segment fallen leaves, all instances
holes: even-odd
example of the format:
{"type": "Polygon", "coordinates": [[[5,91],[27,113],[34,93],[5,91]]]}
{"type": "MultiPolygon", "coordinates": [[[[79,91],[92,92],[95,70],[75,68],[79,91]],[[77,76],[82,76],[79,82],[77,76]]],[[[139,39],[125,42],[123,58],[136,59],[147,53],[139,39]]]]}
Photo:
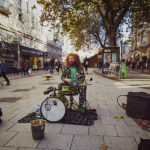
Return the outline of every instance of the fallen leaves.
{"type": "Polygon", "coordinates": [[[117,116],[114,116],[114,118],[121,119],[124,117],[120,115],[117,116]]]}
{"type": "Polygon", "coordinates": [[[103,143],[100,147],[100,149],[105,150],[107,150],[107,146],[104,144],[103,143]]]}

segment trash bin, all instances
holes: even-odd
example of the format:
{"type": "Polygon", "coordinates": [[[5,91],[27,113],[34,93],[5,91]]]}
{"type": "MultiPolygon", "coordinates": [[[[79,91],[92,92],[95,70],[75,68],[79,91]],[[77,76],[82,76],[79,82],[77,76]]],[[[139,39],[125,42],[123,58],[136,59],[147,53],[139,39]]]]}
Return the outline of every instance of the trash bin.
{"type": "Polygon", "coordinates": [[[37,119],[39,120],[32,120],[31,123],[32,136],[34,140],[41,140],[44,136],[45,125],[46,121],[42,119],[37,119]]]}

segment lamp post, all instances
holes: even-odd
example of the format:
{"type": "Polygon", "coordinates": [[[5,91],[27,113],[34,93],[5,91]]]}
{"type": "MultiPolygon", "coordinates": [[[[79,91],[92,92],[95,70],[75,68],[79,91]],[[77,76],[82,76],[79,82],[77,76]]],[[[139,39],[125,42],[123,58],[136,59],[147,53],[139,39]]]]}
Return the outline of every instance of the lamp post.
{"type": "Polygon", "coordinates": [[[20,46],[21,36],[23,36],[19,34],[15,34],[13,37],[13,42],[16,42],[17,44],[17,56],[18,64],[17,69],[19,69],[20,65],[20,46]]]}
{"type": "Polygon", "coordinates": [[[123,41],[121,39],[120,44],[120,63],[122,59],[122,43],[123,41]]]}

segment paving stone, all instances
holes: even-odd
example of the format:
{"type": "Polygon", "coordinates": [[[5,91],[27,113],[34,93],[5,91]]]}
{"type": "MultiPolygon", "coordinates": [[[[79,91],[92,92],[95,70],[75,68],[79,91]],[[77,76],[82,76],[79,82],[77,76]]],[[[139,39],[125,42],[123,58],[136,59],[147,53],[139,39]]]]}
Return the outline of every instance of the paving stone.
{"type": "Polygon", "coordinates": [[[29,123],[18,123],[16,124],[7,131],[11,131],[22,132],[30,132],[31,134],[31,124],[29,123]]]}
{"type": "Polygon", "coordinates": [[[16,147],[0,147],[0,150],[18,150],[18,148],[16,147]]]}
{"type": "MultiPolygon", "coordinates": [[[[19,148],[18,150],[50,150],[50,149],[36,149],[37,148],[33,149],[33,148],[19,148]]],[[[51,149],[52,150],[52,149],[51,149]]]]}
{"type": "Polygon", "coordinates": [[[74,125],[64,125],[63,129],[62,129],[61,133],[70,134],[75,134],[73,135],[80,134],[88,134],[88,126],[74,125]]]}
{"type": "Polygon", "coordinates": [[[105,117],[101,116],[102,125],[103,124],[107,125],[110,124],[115,124],[113,125],[118,124],[125,125],[125,123],[124,119],[119,119],[112,117],[105,117]]]}
{"type": "Polygon", "coordinates": [[[23,147],[34,148],[36,148],[39,142],[39,140],[33,140],[32,135],[32,133],[29,133],[22,132],[18,133],[11,141],[10,139],[10,143],[9,141],[6,146],[23,147]]]}
{"type": "Polygon", "coordinates": [[[95,122],[94,125],[89,127],[89,134],[92,135],[106,135],[113,136],[117,136],[117,135],[114,125],[108,125],[100,124],[100,122],[95,122]]]}
{"type": "Polygon", "coordinates": [[[97,150],[101,149],[99,148],[101,144],[102,145],[104,143],[103,138],[103,136],[98,136],[82,135],[75,135],[73,139],[71,150],[97,150]]]}
{"type": "Polygon", "coordinates": [[[73,137],[73,135],[59,134],[49,134],[47,132],[44,138],[44,140],[42,140],[38,146],[38,148],[54,149],[66,150],[70,150],[71,144],[73,137]]]}
{"type": "Polygon", "coordinates": [[[132,138],[117,137],[112,137],[104,136],[104,142],[107,146],[109,150],[137,150],[137,145],[134,139],[132,138]]]}
{"type": "Polygon", "coordinates": [[[148,137],[140,127],[134,126],[119,125],[115,125],[116,130],[118,135],[120,136],[127,137],[138,137],[147,138],[148,137]]]}
{"type": "Polygon", "coordinates": [[[16,134],[16,132],[0,132],[0,146],[5,146],[5,144],[7,144],[16,134]]]}
{"type": "Polygon", "coordinates": [[[15,117],[14,117],[8,121],[7,120],[3,120],[2,124],[0,124],[0,133],[2,131],[6,131],[15,125],[18,121],[20,119],[24,116],[26,115],[24,114],[17,114],[19,115],[15,115],[15,117]]]}
{"type": "Polygon", "coordinates": [[[60,133],[64,125],[62,124],[57,123],[53,123],[47,122],[45,125],[45,133],[60,133]]]}

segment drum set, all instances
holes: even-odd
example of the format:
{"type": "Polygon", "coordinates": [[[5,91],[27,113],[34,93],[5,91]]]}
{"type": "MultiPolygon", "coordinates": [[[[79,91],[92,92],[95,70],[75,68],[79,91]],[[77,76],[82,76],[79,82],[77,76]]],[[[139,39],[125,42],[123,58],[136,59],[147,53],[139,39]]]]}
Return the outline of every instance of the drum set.
{"type": "MultiPolygon", "coordinates": [[[[58,88],[54,87],[50,87],[45,89],[43,93],[45,95],[49,95],[42,103],[40,108],[42,117],[49,122],[57,122],[61,120],[64,117],[67,110],[73,110],[78,111],[79,106],[77,102],[75,101],[74,96],[78,95],[79,93],[80,88],[84,86],[86,87],[86,84],[80,84],[74,87],[73,85],[70,85],[66,83],[62,83],[64,84],[59,84],[58,88]],[[68,97],[69,95],[69,99],[68,97]]],[[[86,113],[89,109],[89,105],[87,101],[88,100],[85,100],[84,107],[85,111],[83,112],[86,113]]],[[[92,81],[92,78],[90,78],[90,81],[92,81]]]]}

